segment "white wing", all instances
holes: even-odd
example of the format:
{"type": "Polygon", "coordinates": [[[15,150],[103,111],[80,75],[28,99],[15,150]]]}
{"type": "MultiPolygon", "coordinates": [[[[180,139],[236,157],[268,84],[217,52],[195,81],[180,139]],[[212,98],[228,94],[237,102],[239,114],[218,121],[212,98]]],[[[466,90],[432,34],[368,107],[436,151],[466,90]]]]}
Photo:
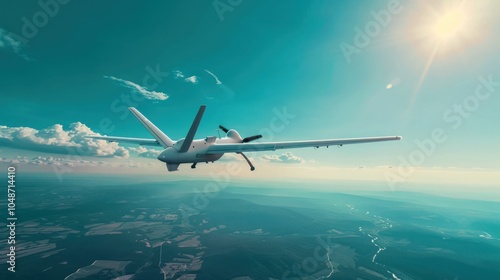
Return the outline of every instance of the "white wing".
{"type": "Polygon", "coordinates": [[[153,139],[138,138],[122,137],[118,137],[98,136],[87,136],[84,138],[88,138],[101,140],[105,140],[109,142],[121,142],[137,144],[142,145],[158,146],[162,146],[157,140],[153,139]]]}
{"type": "Polygon", "coordinates": [[[86,136],[86,138],[90,138],[94,139],[105,140],[111,142],[122,142],[143,145],[157,146],[161,146],[165,148],[173,146],[174,142],[165,134],[159,129],[150,121],[136,109],[130,106],[129,109],[133,114],[145,127],[155,139],[135,138],[128,137],[98,136],[86,136]]]}
{"type": "Polygon", "coordinates": [[[386,137],[353,138],[337,139],[314,140],[306,141],[297,141],[275,142],[251,143],[242,143],[220,144],[214,144],[208,148],[207,154],[214,154],[236,152],[234,153],[253,151],[273,151],[279,149],[301,148],[310,147],[314,147],[329,146],[351,144],[365,143],[387,141],[401,140],[402,136],[390,136],[386,137]]]}

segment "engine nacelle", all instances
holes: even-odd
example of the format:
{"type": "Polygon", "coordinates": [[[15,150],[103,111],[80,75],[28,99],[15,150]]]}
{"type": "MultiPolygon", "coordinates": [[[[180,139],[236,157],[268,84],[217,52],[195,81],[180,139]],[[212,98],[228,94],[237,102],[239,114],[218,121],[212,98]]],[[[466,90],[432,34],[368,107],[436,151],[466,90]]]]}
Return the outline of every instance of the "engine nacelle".
{"type": "Polygon", "coordinates": [[[236,142],[241,142],[243,140],[239,133],[235,130],[234,129],[230,129],[227,133],[227,137],[233,139],[238,141],[236,142]]]}

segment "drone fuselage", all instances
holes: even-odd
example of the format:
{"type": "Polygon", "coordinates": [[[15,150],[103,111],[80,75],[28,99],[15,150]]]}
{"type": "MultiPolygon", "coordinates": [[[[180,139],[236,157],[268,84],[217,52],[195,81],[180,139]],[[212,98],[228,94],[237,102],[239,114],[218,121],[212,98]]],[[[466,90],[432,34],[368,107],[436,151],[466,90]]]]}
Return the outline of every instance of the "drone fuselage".
{"type": "Polygon", "coordinates": [[[178,151],[183,144],[184,139],[178,140],[172,147],[168,147],[160,153],[157,159],[163,162],[170,164],[192,163],[205,162],[213,162],[219,160],[225,153],[215,154],[208,154],[207,152],[210,146],[217,144],[241,143],[242,139],[238,132],[232,129],[227,133],[227,137],[221,138],[217,138],[214,136],[210,136],[203,139],[199,139],[193,140],[188,150],[182,153],[178,151]]]}

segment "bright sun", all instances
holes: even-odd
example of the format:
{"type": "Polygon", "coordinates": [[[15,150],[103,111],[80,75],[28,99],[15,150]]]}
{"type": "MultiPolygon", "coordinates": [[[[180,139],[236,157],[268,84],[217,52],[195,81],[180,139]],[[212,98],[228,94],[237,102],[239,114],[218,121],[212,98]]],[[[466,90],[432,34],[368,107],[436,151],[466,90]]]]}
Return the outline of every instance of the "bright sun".
{"type": "Polygon", "coordinates": [[[467,45],[467,41],[474,37],[473,35],[475,30],[473,17],[474,13],[472,7],[465,7],[466,1],[447,2],[448,5],[438,10],[429,5],[425,5],[425,9],[424,16],[418,19],[420,23],[416,29],[418,37],[422,40],[422,45],[426,51],[428,58],[423,70],[412,98],[411,104],[418,93],[437,55],[447,55],[455,53],[467,45]]]}
{"type": "Polygon", "coordinates": [[[422,50],[422,54],[427,56],[426,62],[421,74],[410,103],[410,109],[419,92],[436,57],[440,57],[442,60],[457,55],[466,48],[478,43],[484,35],[484,28],[480,28],[485,22],[484,16],[491,7],[485,5],[485,1],[472,1],[459,0],[455,1],[442,1],[443,6],[439,8],[431,4],[437,2],[426,2],[422,1],[420,16],[416,16],[412,21],[415,27],[414,34],[417,43],[422,50]]]}
{"type": "Polygon", "coordinates": [[[464,47],[465,43],[474,39],[478,31],[476,26],[478,10],[476,5],[472,5],[471,2],[461,1],[448,2],[442,8],[437,8],[430,5],[424,5],[424,10],[421,17],[418,17],[415,22],[416,27],[415,31],[417,36],[422,39],[422,43],[430,50],[437,48],[441,51],[447,51],[464,47]]]}
{"type": "Polygon", "coordinates": [[[460,34],[463,30],[464,16],[463,12],[459,9],[455,8],[455,9],[446,13],[439,18],[437,20],[435,24],[434,30],[436,39],[440,41],[447,40],[451,38],[460,34]]]}

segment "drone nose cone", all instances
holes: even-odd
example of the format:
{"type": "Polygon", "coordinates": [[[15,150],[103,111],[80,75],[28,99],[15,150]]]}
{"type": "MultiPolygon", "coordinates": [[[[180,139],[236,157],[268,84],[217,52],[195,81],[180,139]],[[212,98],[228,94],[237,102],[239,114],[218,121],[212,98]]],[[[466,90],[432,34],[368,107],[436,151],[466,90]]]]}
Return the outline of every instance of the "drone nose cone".
{"type": "Polygon", "coordinates": [[[165,162],[165,157],[164,153],[160,153],[157,158],[159,161],[165,162]]]}
{"type": "Polygon", "coordinates": [[[173,147],[169,147],[161,152],[158,156],[157,159],[163,162],[170,163],[178,163],[179,159],[179,154],[175,148],[173,147]]]}

